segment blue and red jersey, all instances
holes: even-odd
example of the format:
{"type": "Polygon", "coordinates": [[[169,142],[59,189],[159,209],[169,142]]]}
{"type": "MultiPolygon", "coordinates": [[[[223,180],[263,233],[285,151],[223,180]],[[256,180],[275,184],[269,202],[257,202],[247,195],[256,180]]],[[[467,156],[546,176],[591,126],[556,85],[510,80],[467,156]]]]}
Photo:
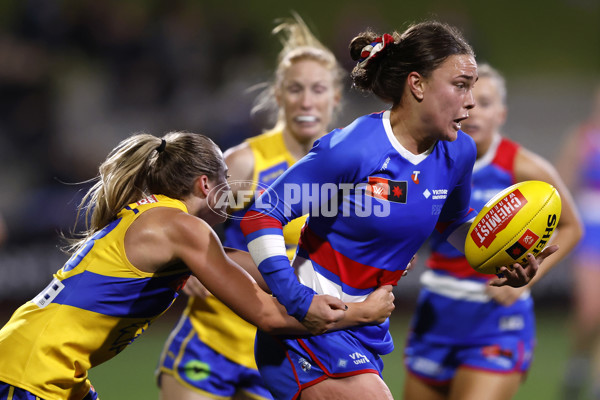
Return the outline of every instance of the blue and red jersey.
{"type": "MultiPolygon", "coordinates": [[[[305,316],[315,293],[332,295],[346,301],[361,301],[379,286],[397,283],[411,258],[436,227],[445,238],[456,228],[476,216],[469,204],[471,193],[471,174],[476,154],[474,141],[460,130],[454,142],[439,141],[423,154],[415,155],[406,150],[398,141],[391,130],[389,111],[362,116],[345,128],[336,130],[317,141],[311,151],[273,183],[248,211],[241,225],[250,253],[273,293],[292,315],[301,321],[305,316]],[[282,225],[308,212],[310,216],[303,230],[292,270],[286,256],[282,233],[282,225]]],[[[381,354],[391,351],[393,347],[386,323],[380,326],[353,327],[354,334],[381,354]]]]}

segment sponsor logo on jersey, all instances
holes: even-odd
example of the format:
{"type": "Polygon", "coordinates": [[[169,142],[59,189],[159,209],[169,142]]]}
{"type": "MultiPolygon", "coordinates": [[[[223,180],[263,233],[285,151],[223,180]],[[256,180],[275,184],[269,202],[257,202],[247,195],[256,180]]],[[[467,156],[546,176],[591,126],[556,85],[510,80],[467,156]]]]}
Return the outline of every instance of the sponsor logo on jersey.
{"type": "Polygon", "coordinates": [[[424,193],[423,191],[423,196],[428,199],[430,197],[432,197],[432,200],[443,200],[447,198],[448,189],[433,189],[433,191],[428,190],[430,189],[425,189],[424,193]]]}
{"type": "Polygon", "coordinates": [[[366,188],[366,194],[372,197],[398,203],[406,204],[407,194],[407,181],[395,181],[379,177],[370,177],[368,179],[368,184],[366,188]]]}
{"type": "Polygon", "coordinates": [[[412,179],[415,184],[419,184],[419,179],[418,177],[420,173],[420,171],[413,171],[413,174],[411,176],[412,179]]]}
{"type": "Polygon", "coordinates": [[[447,198],[448,189],[433,189],[432,198],[432,200],[443,200],[447,198]]]}
{"type": "Polygon", "coordinates": [[[305,358],[301,357],[302,358],[299,358],[298,362],[303,371],[306,372],[310,371],[312,367],[311,363],[307,360],[305,358]]]}
{"type": "Polygon", "coordinates": [[[528,201],[517,188],[500,200],[485,214],[477,224],[471,233],[471,236],[475,244],[480,248],[484,245],[487,249],[492,243],[500,232],[506,228],[510,222],[528,201]]]}
{"type": "Polygon", "coordinates": [[[370,361],[367,356],[364,355],[364,354],[357,352],[355,352],[348,355],[353,361],[353,363],[357,365],[362,364],[369,363],[370,361]]]}

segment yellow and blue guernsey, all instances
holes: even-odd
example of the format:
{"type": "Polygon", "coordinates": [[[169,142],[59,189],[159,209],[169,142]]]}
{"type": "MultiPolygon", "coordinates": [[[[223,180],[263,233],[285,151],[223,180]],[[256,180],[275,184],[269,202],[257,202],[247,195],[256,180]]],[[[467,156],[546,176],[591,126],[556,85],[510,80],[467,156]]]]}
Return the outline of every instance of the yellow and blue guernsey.
{"type": "Polygon", "coordinates": [[[170,307],[177,295],[177,291],[189,277],[190,272],[184,264],[174,265],[158,273],[148,273],[139,270],[128,261],[124,246],[124,237],[129,226],[144,212],[155,207],[171,207],[187,212],[186,206],[180,201],[156,194],[129,205],[119,213],[117,219],[98,232],[80,248],[54,276],[52,282],[36,297],[19,308],[0,332],[0,381],[26,390],[46,400],[83,399],[91,389],[87,370],[110,359],[120,352],[145,330],[153,321],[170,307]]]}
{"type": "MultiPolygon", "coordinates": [[[[254,340],[256,328],[238,316],[225,305],[213,296],[203,299],[191,298],[183,315],[188,316],[195,331],[202,342],[229,359],[239,364],[253,369],[257,369],[254,357],[254,340]]],[[[280,130],[272,130],[246,140],[252,151],[254,158],[253,187],[252,192],[268,186],[272,183],[296,161],[284,145],[283,134],[280,130]]],[[[239,227],[240,220],[235,216],[243,216],[247,210],[248,204],[244,204],[242,208],[233,212],[234,218],[228,219],[225,229],[225,236],[224,245],[230,247],[247,251],[245,240],[239,227]]],[[[284,231],[285,241],[289,259],[293,258],[300,235],[301,230],[306,218],[297,218],[289,224],[284,231]]]]}

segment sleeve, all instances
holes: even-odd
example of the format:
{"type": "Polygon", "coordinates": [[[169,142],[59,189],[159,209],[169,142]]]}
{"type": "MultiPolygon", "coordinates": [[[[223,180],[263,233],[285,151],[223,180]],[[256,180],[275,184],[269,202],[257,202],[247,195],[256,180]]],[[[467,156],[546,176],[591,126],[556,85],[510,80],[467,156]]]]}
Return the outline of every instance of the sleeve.
{"type": "Polygon", "coordinates": [[[329,198],[320,198],[321,193],[331,193],[320,189],[327,185],[336,185],[342,182],[350,182],[355,177],[356,163],[351,161],[353,157],[344,150],[346,146],[340,141],[331,141],[334,132],[317,141],[310,152],[278,178],[254,203],[241,221],[241,228],[246,240],[250,254],[273,294],[286,308],[288,314],[301,321],[305,317],[315,292],[299,282],[287,257],[282,227],[290,221],[305,214],[314,215],[314,210],[319,210],[319,205],[329,198]]]}
{"type": "Polygon", "coordinates": [[[477,211],[471,208],[470,205],[472,182],[472,171],[476,156],[476,150],[475,145],[472,139],[468,136],[467,140],[463,139],[461,155],[455,159],[462,160],[461,164],[455,169],[458,175],[456,183],[445,203],[435,228],[441,235],[441,240],[445,240],[456,231],[461,233],[465,224],[470,225],[470,223],[476,215],[477,211]]]}

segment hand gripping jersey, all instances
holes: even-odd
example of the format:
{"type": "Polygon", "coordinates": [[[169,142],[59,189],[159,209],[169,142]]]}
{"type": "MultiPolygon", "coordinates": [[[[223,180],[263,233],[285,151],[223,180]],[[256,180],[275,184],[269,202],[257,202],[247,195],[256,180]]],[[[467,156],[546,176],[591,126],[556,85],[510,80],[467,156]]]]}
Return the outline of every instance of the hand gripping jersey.
{"type": "MultiPolygon", "coordinates": [[[[214,296],[210,296],[205,299],[190,298],[184,314],[189,316],[193,327],[200,339],[212,348],[229,359],[247,367],[256,369],[256,364],[254,358],[254,340],[256,328],[241,318],[214,296]]],[[[254,166],[252,192],[268,186],[272,183],[296,161],[286,148],[283,139],[282,131],[269,131],[247,140],[254,157],[254,166]]],[[[225,230],[224,246],[230,247],[247,251],[247,247],[239,226],[240,219],[247,210],[248,204],[244,204],[241,209],[234,212],[234,217],[227,220],[225,230]]],[[[287,252],[290,259],[294,256],[301,228],[307,218],[298,218],[288,225],[284,231],[287,252]]]]}
{"type": "MultiPolygon", "coordinates": [[[[414,155],[403,148],[393,134],[389,119],[390,112],[362,116],[344,129],[336,130],[317,141],[310,153],[289,169],[258,198],[243,220],[241,226],[254,260],[273,293],[290,314],[300,320],[304,318],[315,293],[332,295],[349,302],[361,301],[379,286],[397,283],[411,258],[436,227],[448,234],[475,215],[469,207],[471,173],[476,152],[473,140],[461,131],[454,142],[437,141],[426,153],[414,155]],[[304,213],[311,213],[303,230],[292,269],[286,256],[281,226],[304,213]]],[[[362,343],[379,354],[386,354],[394,349],[386,320],[385,324],[356,327],[350,330],[362,343]]]]}
{"type": "Polygon", "coordinates": [[[144,212],[155,207],[172,207],[188,212],[183,202],[159,195],[155,195],[129,205],[120,212],[117,219],[98,232],[66,262],[64,266],[54,275],[54,279],[39,295],[19,308],[0,332],[0,380],[28,391],[46,400],[81,399],[89,393],[90,383],[86,376],[89,369],[110,359],[120,352],[147,328],[153,320],[167,310],[177,296],[177,292],[191,273],[184,265],[174,266],[160,273],[149,273],[138,270],[127,259],[124,247],[124,236],[129,226],[144,212]]]}

